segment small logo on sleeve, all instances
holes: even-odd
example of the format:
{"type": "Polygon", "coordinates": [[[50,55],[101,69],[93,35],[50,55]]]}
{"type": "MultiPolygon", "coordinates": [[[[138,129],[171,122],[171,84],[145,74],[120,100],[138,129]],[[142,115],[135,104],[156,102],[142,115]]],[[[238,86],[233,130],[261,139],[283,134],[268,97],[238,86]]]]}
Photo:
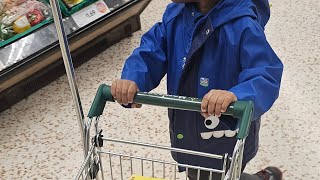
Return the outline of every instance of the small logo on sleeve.
{"type": "Polygon", "coordinates": [[[185,66],[187,59],[186,57],[183,58],[183,62],[182,69],[186,68],[185,67],[185,66]]]}
{"type": "Polygon", "coordinates": [[[209,85],[209,80],[210,79],[206,78],[201,77],[200,80],[200,85],[204,87],[208,87],[209,85]]]}

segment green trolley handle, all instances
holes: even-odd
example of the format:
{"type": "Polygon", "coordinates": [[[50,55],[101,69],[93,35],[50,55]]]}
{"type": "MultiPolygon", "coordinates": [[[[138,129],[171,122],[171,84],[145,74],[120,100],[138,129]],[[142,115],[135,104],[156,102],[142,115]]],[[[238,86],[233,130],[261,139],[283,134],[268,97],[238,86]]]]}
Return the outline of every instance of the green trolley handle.
{"type": "MultiPolygon", "coordinates": [[[[181,96],[164,95],[149,93],[141,92],[137,92],[134,98],[134,103],[152,105],[165,107],[174,109],[178,109],[192,111],[201,112],[201,99],[181,96]]],[[[252,118],[253,106],[254,106],[252,101],[238,101],[231,104],[223,115],[229,115],[239,119],[240,121],[239,131],[237,137],[238,139],[242,139],[246,138],[249,132],[251,122],[252,118]]],[[[104,109],[107,101],[115,102],[111,93],[111,87],[107,85],[103,84],[100,86],[90,109],[88,116],[90,118],[96,117],[102,115],[104,109]]]]}

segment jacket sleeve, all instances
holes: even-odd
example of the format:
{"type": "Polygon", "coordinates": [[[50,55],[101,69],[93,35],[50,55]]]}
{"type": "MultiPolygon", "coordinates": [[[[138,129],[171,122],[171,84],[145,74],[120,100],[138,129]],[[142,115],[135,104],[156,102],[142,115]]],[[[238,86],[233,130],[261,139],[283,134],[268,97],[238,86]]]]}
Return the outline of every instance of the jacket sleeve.
{"type": "Polygon", "coordinates": [[[239,77],[237,85],[229,90],[235,94],[239,100],[252,100],[255,106],[254,111],[254,120],[260,118],[263,114],[269,110],[275,101],[278,97],[283,69],[283,64],[272,49],[267,41],[262,29],[257,27],[257,25],[253,27],[247,28],[243,31],[241,38],[240,49],[240,61],[242,70],[239,77]]]}
{"type": "Polygon", "coordinates": [[[140,47],[136,48],[126,61],[123,69],[121,79],[125,79],[134,81],[138,86],[140,91],[148,92],[157,87],[167,71],[166,46],[167,42],[166,37],[166,30],[165,23],[157,23],[146,33],[142,36],[140,47]]]}

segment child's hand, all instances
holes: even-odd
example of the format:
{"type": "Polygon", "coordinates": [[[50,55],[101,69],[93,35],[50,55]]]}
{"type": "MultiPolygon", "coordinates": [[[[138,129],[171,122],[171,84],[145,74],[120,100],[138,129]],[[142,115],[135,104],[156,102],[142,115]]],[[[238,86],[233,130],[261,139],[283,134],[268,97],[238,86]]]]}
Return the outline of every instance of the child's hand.
{"type": "MultiPolygon", "coordinates": [[[[133,103],[133,99],[137,91],[139,91],[139,90],[135,82],[128,80],[124,80],[118,79],[120,80],[115,80],[112,84],[111,89],[111,93],[116,101],[120,104],[127,105],[130,103],[133,103]]],[[[141,104],[132,104],[131,107],[134,108],[140,108],[141,106],[141,104]]]]}
{"type": "Polygon", "coordinates": [[[210,116],[210,115],[214,115],[218,117],[220,117],[222,113],[226,111],[228,106],[230,105],[230,103],[237,101],[237,97],[231,92],[223,90],[211,90],[211,91],[207,93],[204,97],[202,101],[201,106],[202,115],[206,118],[210,116]]]}

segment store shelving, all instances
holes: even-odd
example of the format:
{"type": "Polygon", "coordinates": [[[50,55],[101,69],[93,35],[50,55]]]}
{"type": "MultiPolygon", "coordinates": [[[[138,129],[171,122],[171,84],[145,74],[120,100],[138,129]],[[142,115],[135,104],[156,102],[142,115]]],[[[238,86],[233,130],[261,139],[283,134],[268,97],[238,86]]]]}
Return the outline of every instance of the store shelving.
{"type": "MultiPolygon", "coordinates": [[[[55,29],[54,24],[52,23],[4,47],[0,48],[0,111],[3,111],[19,101],[57,78],[65,73],[61,58],[61,54],[55,29]]],[[[85,19],[83,24],[76,23],[75,15],[64,18],[64,22],[65,30],[68,35],[69,43],[73,58],[74,64],[76,67],[107,48],[113,44],[130,35],[141,28],[140,20],[139,16],[151,0],[103,0],[109,9],[108,13],[97,19],[85,19]]]]}

